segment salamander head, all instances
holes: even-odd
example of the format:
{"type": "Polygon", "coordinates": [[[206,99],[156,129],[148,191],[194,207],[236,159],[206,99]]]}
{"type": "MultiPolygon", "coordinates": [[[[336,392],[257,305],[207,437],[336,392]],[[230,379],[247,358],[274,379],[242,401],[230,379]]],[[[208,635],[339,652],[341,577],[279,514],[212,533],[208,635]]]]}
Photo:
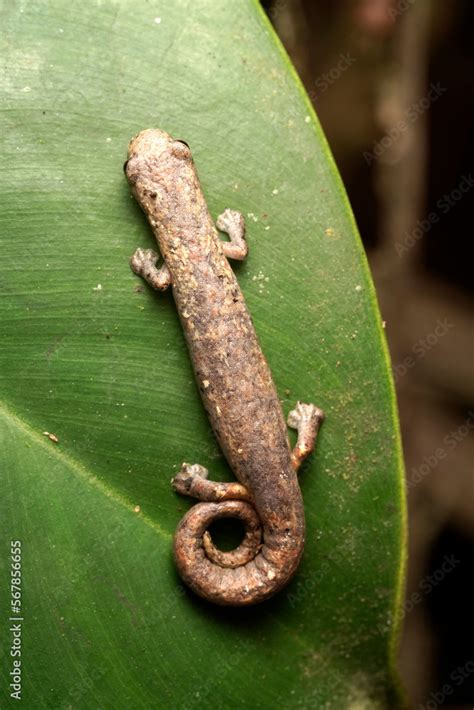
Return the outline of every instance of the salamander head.
{"type": "Polygon", "coordinates": [[[128,158],[124,166],[125,173],[130,184],[134,186],[143,177],[151,173],[161,174],[179,169],[180,164],[191,162],[192,158],[189,146],[183,141],[173,139],[167,132],[157,129],[146,129],[135,136],[130,142],[128,148],[128,158]]]}

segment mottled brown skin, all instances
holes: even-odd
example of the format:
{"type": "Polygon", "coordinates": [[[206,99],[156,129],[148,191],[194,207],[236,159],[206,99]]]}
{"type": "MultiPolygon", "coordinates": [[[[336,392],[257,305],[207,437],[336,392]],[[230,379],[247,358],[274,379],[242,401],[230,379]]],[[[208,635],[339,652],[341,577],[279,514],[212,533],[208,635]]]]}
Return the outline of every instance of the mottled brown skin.
{"type": "Polygon", "coordinates": [[[155,265],[158,255],[151,251],[138,250],[132,259],[132,268],[156,288],[162,289],[171,284],[202,399],[217,439],[239,483],[217,483],[207,480],[207,471],[198,465],[185,464],[172,482],[177,491],[205,500],[191,508],[179,524],[174,541],[174,553],[177,567],[185,583],[201,597],[221,605],[248,605],[263,601],[281,589],[296,572],[304,547],[305,529],[303,504],[295,470],[312,449],[323,413],[314,406],[300,403],[290,416],[299,433],[297,446],[291,453],[284,418],[269,367],[262,353],[241,290],[226,257],[244,258],[246,254],[243,219],[239,213],[228,210],[217,220],[219,227],[228,231],[231,242],[222,242],[205,203],[189,147],[161,130],[150,129],[140,133],[130,142],[125,171],[134,195],[146,214],[155,234],[164,263],[159,270],[155,265]],[[240,518],[245,528],[245,538],[236,550],[223,552],[214,547],[207,529],[215,520],[225,517],[240,518]]]}

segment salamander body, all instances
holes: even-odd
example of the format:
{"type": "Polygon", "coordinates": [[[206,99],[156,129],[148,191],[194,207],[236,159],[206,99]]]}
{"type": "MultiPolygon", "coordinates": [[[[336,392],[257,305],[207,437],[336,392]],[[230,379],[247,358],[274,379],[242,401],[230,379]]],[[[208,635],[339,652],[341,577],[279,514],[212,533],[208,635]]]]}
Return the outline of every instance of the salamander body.
{"type": "Polygon", "coordinates": [[[289,424],[298,429],[298,441],[293,453],[290,448],[285,421],[269,367],[259,345],[252,320],[228,258],[245,258],[247,251],[243,217],[237,212],[228,209],[217,219],[217,227],[229,233],[230,241],[222,241],[210,214],[198,178],[189,147],[160,130],[150,129],[140,133],[130,142],[125,171],[133,193],[146,215],[156,237],[163,260],[162,266],[157,269],[158,254],[150,250],[137,250],[131,261],[133,270],[145,278],[154,288],[163,289],[171,285],[203,403],[218,442],[239,483],[220,483],[207,480],[207,470],[197,464],[184,464],[172,482],[178,492],[198,498],[202,501],[190,509],[178,526],[174,541],[174,555],[180,575],[193,591],[206,599],[221,605],[247,605],[263,601],[281,589],[296,572],[304,547],[305,529],[303,504],[296,472],[303,459],[312,451],[323,412],[315,406],[299,402],[289,417],[289,424]],[[246,535],[234,551],[223,552],[215,547],[206,528],[221,517],[240,518],[246,535]]]}

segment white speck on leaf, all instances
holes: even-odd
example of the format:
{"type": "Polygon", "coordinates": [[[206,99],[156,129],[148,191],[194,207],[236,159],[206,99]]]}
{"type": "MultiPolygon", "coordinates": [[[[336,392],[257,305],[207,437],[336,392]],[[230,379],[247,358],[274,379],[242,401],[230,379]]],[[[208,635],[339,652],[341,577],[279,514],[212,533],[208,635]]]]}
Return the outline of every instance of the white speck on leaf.
{"type": "Polygon", "coordinates": [[[102,290],[102,286],[103,285],[99,284],[97,286],[92,289],[95,291],[100,291],[102,290]]]}
{"type": "Polygon", "coordinates": [[[155,17],[154,20],[155,24],[157,24],[157,25],[161,23],[161,17],[155,17]]]}
{"type": "Polygon", "coordinates": [[[305,118],[305,123],[310,123],[311,119],[309,115],[308,114],[305,118]]]}
{"type": "Polygon", "coordinates": [[[273,195],[277,195],[279,191],[278,190],[276,187],[275,189],[273,189],[272,193],[273,195]]]}

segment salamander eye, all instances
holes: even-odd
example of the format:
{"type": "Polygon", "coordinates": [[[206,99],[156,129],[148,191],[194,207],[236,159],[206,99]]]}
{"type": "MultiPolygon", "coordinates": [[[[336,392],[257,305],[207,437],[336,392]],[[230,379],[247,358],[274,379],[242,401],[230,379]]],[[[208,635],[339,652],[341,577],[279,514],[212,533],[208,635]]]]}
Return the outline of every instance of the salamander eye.
{"type": "Polygon", "coordinates": [[[174,140],[172,144],[172,152],[175,157],[183,159],[189,158],[191,157],[191,153],[190,149],[188,145],[185,141],[179,140],[174,140]]]}
{"type": "Polygon", "coordinates": [[[123,169],[126,174],[126,171],[129,160],[127,160],[123,165],[123,169]]]}
{"type": "Polygon", "coordinates": [[[175,142],[180,143],[187,147],[189,150],[189,145],[184,141],[180,139],[176,139],[175,142]]]}

